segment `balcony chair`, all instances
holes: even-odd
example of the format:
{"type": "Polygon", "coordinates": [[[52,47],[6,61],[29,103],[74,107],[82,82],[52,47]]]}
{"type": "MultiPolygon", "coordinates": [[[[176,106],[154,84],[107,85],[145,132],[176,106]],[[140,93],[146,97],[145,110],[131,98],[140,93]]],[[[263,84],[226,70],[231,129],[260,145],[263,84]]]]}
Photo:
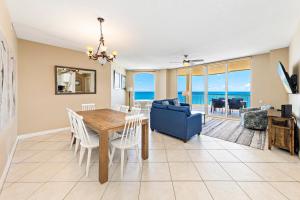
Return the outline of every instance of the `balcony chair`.
{"type": "Polygon", "coordinates": [[[226,99],[222,98],[215,99],[213,97],[212,102],[211,108],[211,112],[212,114],[215,110],[216,112],[216,109],[221,109],[222,113],[223,112],[223,108],[225,108],[225,100],[226,99]]]}
{"type": "Polygon", "coordinates": [[[233,113],[232,112],[232,110],[238,110],[240,112],[241,109],[246,107],[246,102],[243,101],[243,98],[231,98],[233,99],[228,99],[228,102],[229,114],[233,113]]]}

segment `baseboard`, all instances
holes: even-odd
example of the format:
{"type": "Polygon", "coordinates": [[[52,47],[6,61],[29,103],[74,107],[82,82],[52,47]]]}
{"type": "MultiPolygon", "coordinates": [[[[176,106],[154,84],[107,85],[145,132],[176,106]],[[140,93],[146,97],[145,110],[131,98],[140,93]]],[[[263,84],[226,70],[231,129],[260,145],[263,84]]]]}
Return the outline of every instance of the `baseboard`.
{"type": "Polygon", "coordinates": [[[2,190],[2,188],[3,186],[7,175],[10,167],[11,161],[12,163],[13,156],[15,152],[18,141],[18,137],[17,137],[15,142],[9,155],[4,169],[0,179],[0,194],[2,190]]]}
{"type": "Polygon", "coordinates": [[[21,140],[34,137],[39,136],[45,135],[53,133],[57,133],[58,132],[70,130],[70,127],[64,127],[66,128],[53,129],[42,131],[37,132],[29,133],[22,134],[18,136],[18,139],[21,140]]]}

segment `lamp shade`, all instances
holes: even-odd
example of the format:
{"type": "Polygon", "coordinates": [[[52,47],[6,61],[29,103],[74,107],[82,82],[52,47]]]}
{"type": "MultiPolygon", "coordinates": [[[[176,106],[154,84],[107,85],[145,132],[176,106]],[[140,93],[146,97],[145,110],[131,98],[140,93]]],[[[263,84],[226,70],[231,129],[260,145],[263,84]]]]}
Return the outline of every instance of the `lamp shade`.
{"type": "Polygon", "coordinates": [[[133,88],[132,87],[128,87],[127,90],[127,92],[132,92],[133,90],[133,88]]]}

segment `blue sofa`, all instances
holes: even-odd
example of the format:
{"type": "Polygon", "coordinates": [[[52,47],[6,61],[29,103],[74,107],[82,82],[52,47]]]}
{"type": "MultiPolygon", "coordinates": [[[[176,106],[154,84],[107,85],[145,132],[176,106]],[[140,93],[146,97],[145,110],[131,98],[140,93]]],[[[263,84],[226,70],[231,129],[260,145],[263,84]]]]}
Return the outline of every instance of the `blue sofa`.
{"type": "Polygon", "coordinates": [[[159,100],[153,101],[151,110],[150,114],[150,118],[151,130],[155,130],[159,132],[178,138],[186,142],[193,136],[197,134],[200,135],[202,128],[202,116],[200,113],[191,115],[189,104],[180,103],[180,106],[174,106],[174,99],[166,99],[164,100],[159,100]]]}

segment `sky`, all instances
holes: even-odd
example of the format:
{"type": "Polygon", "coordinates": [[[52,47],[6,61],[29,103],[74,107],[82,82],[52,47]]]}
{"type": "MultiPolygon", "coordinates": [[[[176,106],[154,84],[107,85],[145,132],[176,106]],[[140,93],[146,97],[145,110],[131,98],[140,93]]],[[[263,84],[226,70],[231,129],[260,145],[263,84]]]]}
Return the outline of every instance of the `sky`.
{"type": "Polygon", "coordinates": [[[155,78],[153,74],[145,73],[139,73],[134,76],[134,91],[154,91],[155,82],[155,78]]]}
{"type": "MultiPolygon", "coordinates": [[[[228,75],[228,91],[250,91],[251,74],[251,70],[243,70],[245,71],[231,72],[228,75]]],[[[154,91],[155,82],[155,78],[153,74],[145,73],[141,73],[136,75],[135,75],[134,79],[135,91],[154,91]]],[[[225,91],[225,74],[219,74],[215,75],[209,75],[208,80],[208,91],[225,91]]],[[[204,91],[204,80],[205,80],[203,76],[193,76],[192,81],[192,85],[193,91],[204,91]]],[[[185,91],[185,80],[186,80],[184,76],[178,76],[177,83],[178,87],[178,91],[185,91]]]]}

